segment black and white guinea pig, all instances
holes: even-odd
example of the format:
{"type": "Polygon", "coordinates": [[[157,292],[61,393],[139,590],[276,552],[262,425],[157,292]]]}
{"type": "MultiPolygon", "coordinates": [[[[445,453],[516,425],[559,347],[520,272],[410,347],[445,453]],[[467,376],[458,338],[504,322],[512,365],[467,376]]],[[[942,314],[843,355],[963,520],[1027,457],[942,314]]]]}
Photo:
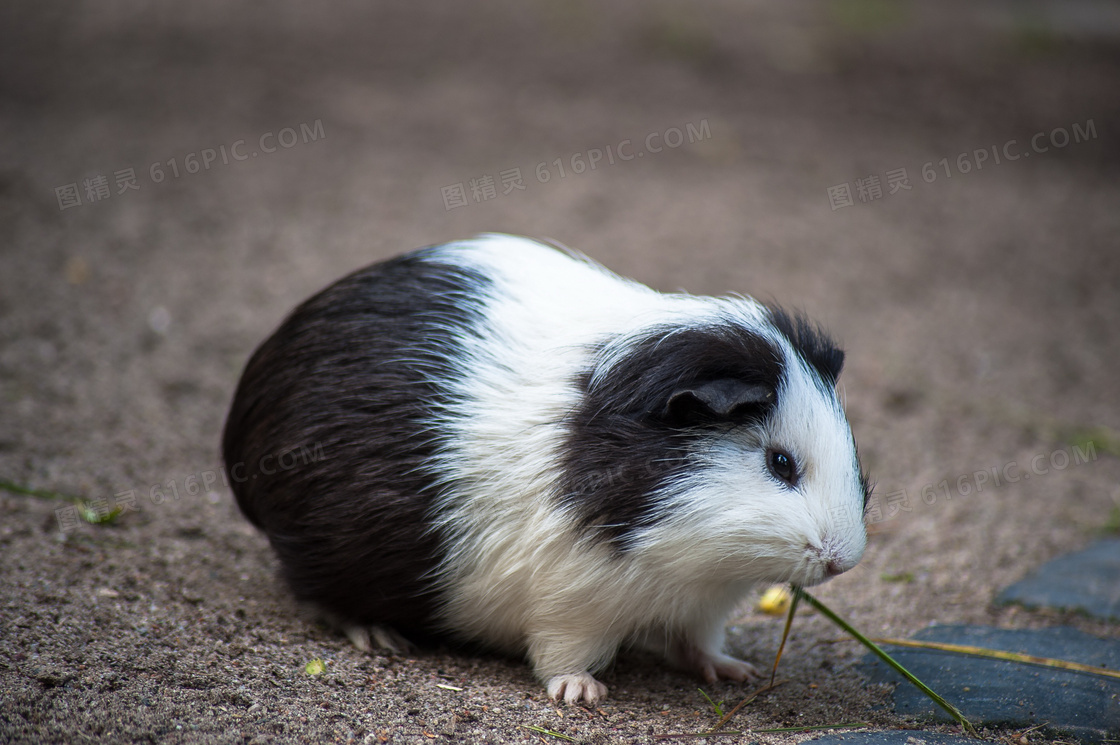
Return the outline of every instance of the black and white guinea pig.
{"type": "Polygon", "coordinates": [[[756,673],[750,664],[724,654],[725,621],[753,584],[763,582],[819,583],[856,566],[865,548],[864,508],[868,490],[849,425],[835,390],[844,354],[811,324],[743,297],[717,298],[661,293],[612,274],[590,261],[523,238],[489,235],[419,250],[350,274],[300,305],[253,355],[240,382],[224,432],[224,458],[243,514],[267,534],[294,594],[335,616],[358,647],[400,646],[400,632],[468,641],[526,656],[551,697],[571,702],[599,700],[607,688],[593,677],[626,643],[648,647],[709,680],[743,680],[756,673]],[[302,448],[322,455],[289,469],[253,467],[302,448]]]}

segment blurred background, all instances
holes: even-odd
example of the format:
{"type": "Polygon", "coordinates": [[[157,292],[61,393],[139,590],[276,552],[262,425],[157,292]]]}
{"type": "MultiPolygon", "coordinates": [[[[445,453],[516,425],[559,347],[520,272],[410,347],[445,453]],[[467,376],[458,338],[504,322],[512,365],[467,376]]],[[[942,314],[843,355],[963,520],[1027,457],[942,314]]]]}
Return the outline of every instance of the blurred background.
{"type": "Polygon", "coordinates": [[[492,230],[555,239],[662,290],[747,294],[808,310],[849,346],[848,390],[865,456],[890,484],[945,467],[941,439],[994,450],[989,433],[912,428],[906,416],[945,417],[947,406],[994,408],[1015,428],[1116,424],[1120,211],[1116,178],[1120,161],[1120,2],[924,2],[838,0],[831,2],[490,2],[449,6],[425,3],[249,4],[50,3],[5,5],[2,29],[0,368],[6,410],[0,455],[24,474],[104,486],[181,460],[212,462],[225,403],[248,352],[297,301],[348,270],[407,249],[492,230]],[[76,431],[82,446],[77,461],[57,445],[76,431]]]}
{"type": "MultiPolygon", "coordinates": [[[[0,476],[13,483],[93,497],[138,490],[218,468],[219,431],[241,368],[253,349],[295,304],[344,272],[409,249],[491,230],[554,239],[661,290],[747,294],[807,311],[840,338],[849,354],[842,383],[857,440],[883,500],[865,566],[827,589],[855,621],[904,633],[921,619],[990,620],[990,594],[1048,557],[1081,546],[1100,530],[1120,530],[1120,383],[1120,3],[1111,0],[912,2],[902,0],[576,1],[228,3],[212,0],[186,3],[96,2],[6,3],[0,11],[0,476]],[[1088,452],[1095,457],[998,487],[980,473],[1088,452]],[[900,571],[914,581],[892,584],[879,577],[900,571]]],[[[152,504],[121,518],[135,540],[173,551],[168,582],[183,580],[174,566],[204,566],[251,545],[240,569],[268,575],[269,553],[219,490],[214,498],[152,504]]],[[[36,561],[6,565],[12,607],[32,602],[39,575],[68,575],[75,558],[43,537],[58,533],[52,503],[8,497],[0,542],[36,561]]],[[[197,578],[206,593],[225,593],[221,572],[197,578]]]]}

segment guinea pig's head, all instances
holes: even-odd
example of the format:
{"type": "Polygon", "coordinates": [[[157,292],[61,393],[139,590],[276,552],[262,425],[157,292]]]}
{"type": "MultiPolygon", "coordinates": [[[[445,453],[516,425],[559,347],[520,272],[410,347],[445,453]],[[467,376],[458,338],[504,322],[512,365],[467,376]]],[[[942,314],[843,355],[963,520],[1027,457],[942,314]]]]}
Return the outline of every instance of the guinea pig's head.
{"type": "Polygon", "coordinates": [[[836,388],[844,353],[805,319],[730,300],[732,312],[701,323],[667,324],[645,330],[602,352],[584,382],[585,402],[575,419],[566,493],[570,502],[583,508],[586,524],[667,571],[701,572],[712,580],[734,582],[791,582],[809,587],[855,567],[866,545],[864,515],[869,489],[836,388]]]}

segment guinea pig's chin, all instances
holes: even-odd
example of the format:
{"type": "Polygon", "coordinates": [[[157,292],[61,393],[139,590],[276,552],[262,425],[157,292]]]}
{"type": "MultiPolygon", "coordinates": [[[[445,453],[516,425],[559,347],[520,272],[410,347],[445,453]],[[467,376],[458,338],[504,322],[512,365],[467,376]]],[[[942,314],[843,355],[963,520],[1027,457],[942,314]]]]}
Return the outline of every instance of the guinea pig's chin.
{"type": "Polygon", "coordinates": [[[795,571],[786,581],[802,587],[810,587],[822,584],[833,578],[824,569],[813,566],[809,566],[795,571]]]}
{"type": "Polygon", "coordinates": [[[810,587],[823,584],[834,578],[823,570],[810,569],[805,572],[806,576],[802,582],[796,579],[792,580],[794,584],[804,587],[810,587]]]}

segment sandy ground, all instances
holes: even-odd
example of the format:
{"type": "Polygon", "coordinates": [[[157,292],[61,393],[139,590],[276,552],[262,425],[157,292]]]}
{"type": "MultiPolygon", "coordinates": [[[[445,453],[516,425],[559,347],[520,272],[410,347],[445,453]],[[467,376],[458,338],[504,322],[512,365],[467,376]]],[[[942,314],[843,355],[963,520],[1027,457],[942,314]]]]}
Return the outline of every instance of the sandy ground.
{"type": "MultiPolygon", "coordinates": [[[[220,479],[217,443],[227,405],[246,357],[294,304],[346,271],[411,248],[493,229],[557,239],[655,287],[705,293],[742,292],[806,309],[842,339],[849,356],[842,382],[852,422],[882,509],[864,563],[817,594],[868,633],[906,635],[931,623],[976,622],[1019,628],[1065,623],[1114,639],[1120,628],[1071,616],[992,607],[993,594],[1049,558],[1084,546],[1117,520],[1120,335],[1120,52],[1114,3],[994,3],[946,3],[937,15],[912,2],[620,2],[340,5],[318,10],[295,5],[69,3],[0,10],[0,479],[129,508],[113,526],[73,525],[69,502],[0,493],[0,742],[537,742],[529,724],[595,743],[646,741],[652,733],[695,731],[715,722],[693,679],[627,653],[604,676],[612,698],[596,708],[553,706],[520,661],[434,650],[409,659],[364,654],[300,614],[277,581],[267,542],[241,518],[220,479]],[[517,168],[523,189],[503,183],[502,173],[517,168]],[[311,677],[303,666],[319,657],[327,672],[311,677]]],[[[860,654],[821,617],[801,617],[782,666],[786,684],[747,707],[736,723],[755,728],[862,722],[906,727],[851,667],[860,654]]],[[[747,608],[734,626],[734,649],[762,665],[773,659],[782,623],[747,608]]],[[[716,701],[737,702],[744,690],[730,683],[706,689],[716,701]]],[[[808,734],[744,736],[742,742],[798,742],[808,734]]]]}

